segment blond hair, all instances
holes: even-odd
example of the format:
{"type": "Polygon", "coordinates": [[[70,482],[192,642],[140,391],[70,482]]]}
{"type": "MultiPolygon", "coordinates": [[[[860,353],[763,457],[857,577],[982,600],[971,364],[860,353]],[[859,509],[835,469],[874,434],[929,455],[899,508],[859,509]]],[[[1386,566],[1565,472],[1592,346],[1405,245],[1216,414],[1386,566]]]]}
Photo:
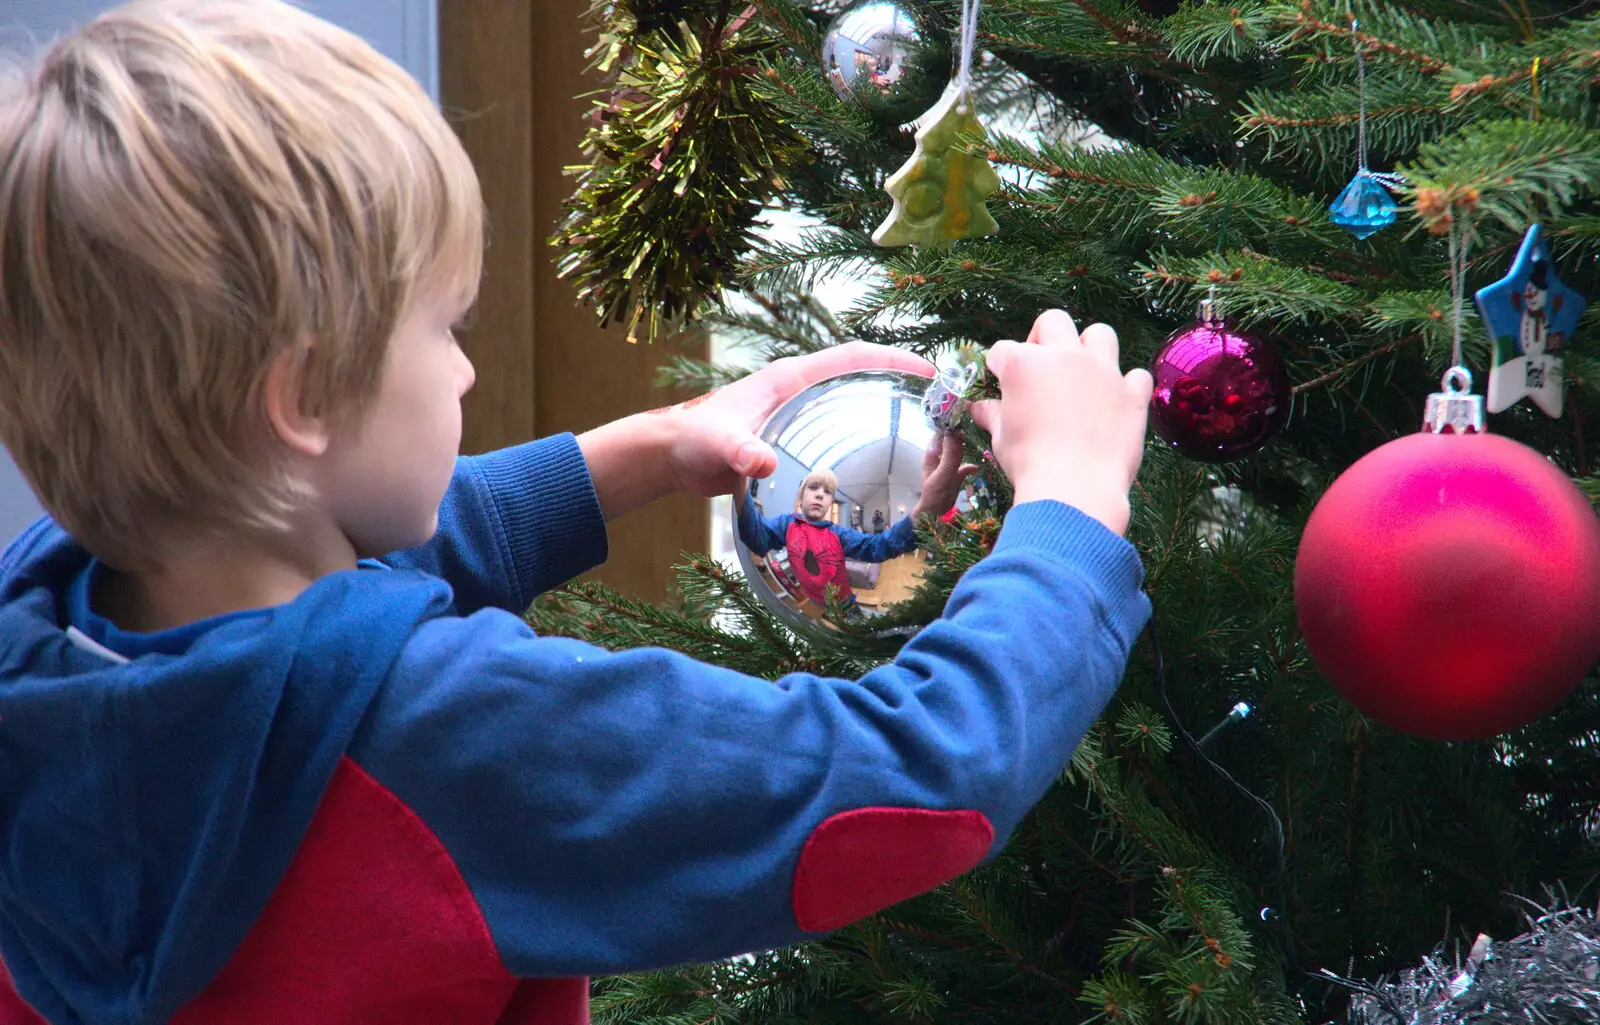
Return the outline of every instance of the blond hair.
{"type": "Polygon", "coordinates": [[[825,469],[818,469],[808,472],[798,487],[795,500],[796,512],[800,509],[806,489],[813,483],[823,483],[830,492],[836,495],[838,490],[837,477],[833,471],[825,469]]]}
{"type": "Polygon", "coordinates": [[[281,530],[303,500],[266,420],[262,395],[268,368],[287,348],[306,346],[306,407],[346,426],[357,422],[380,383],[388,342],[407,306],[423,287],[469,302],[481,273],[484,226],[479,182],[458,139],[417,82],[358,38],[280,0],[142,0],[110,11],[51,44],[0,82],[0,438],[52,516],[92,552],[120,568],[155,564],[185,531],[281,530]]]}

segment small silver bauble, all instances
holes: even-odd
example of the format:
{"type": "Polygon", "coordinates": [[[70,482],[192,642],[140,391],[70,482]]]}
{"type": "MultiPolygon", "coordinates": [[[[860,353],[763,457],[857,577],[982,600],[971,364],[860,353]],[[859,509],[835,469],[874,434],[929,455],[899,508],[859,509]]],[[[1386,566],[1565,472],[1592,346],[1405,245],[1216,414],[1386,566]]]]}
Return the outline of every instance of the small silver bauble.
{"type": "Polygon", "coordinates": [[[919,0],[863,0],[844,9],[830,24],[823,38],[822,59],[824,73],[841,99],[856,99],[877,115],[898,125],[915,120],[939,99],[951,74],[951,56],[947,35],[931,23],[919,0]]]}
{"type": "Polygon", "coordinates": [[[759,435],[778,453],[779,467],[769,478],[748,481],[734,494],[735,547],[743,573],[761,602],[786,626],[814,637],[838,630],[825,605],[830,596],[839,601],[850,619],[871,619],[910,595],[920,583],[923,556],[915,549],[877,563],[843,558],[848,589],[818,584],[818,567],[791,564],[811,557],[805,530],[791,533],[795,517],[825,527],[845,545],[889,531],[914,511],[921,497],[923,457],[938,432],[923,405],[930,381],[914,374],[892,371],[858,371],[827,379],[800,392],[775,412],[759,435]],[[802,484],[816,471],[836,481],[832,503],[818,510],[802,503],[802,484]]]}

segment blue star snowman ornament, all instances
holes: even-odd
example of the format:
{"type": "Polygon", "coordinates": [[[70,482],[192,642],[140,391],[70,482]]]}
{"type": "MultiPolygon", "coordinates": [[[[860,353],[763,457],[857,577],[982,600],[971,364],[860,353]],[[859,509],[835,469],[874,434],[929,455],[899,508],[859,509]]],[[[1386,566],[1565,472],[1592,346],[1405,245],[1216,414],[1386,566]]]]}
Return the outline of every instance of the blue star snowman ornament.
{"type": "Polygon", "coordinates": [[[1527,397],[1550,417],[1561,417],[1564,397],[1563,350],[1587,305],[1584,298],[1558,280],[1550,251],[1538,224],[1529,228],[1507,277],[1475,293],[1478,310],[1491,338],[1493,352],[1487,391],[1487,409],[1498,413],[1527,397]]]}

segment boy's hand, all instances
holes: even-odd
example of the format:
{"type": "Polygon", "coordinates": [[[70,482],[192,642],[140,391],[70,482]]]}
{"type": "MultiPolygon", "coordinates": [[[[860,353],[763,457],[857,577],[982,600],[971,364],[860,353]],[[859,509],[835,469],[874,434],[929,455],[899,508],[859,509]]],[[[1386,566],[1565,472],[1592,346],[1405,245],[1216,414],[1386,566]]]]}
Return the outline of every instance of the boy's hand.
{"type": "Polygon", "coordinates": [[[776,453],[755,434],[779,407],[805,388],[839,374],[861,370],[897,370],[932,378],[935,368],[926,359],[898,348],[854,342],[806,355],[778,360],[729,385],[669,409],[623,418],[582,434],[578,437],[605,518],[609,521],[676,491],[706,498],[733,492],[742,477],[768,477],[777,467],[776,453]]]}
{"type": "Polygon", "coordinates": [[[731,384],[666,411],[674,421],[673,439],[667,454],[669,466],[676,479],[677,489],[705,498],[733,492],[742,477],[765,478],[777,469],[777,455],[755,435],[778,408],[805,388],[842,373],[861,370],[897,370],[931,378],[935,367],[922,357],[894,347],[854,342],[806,355],[778,360],[731,384]]]}
{"type": "Polygon", "coordinates": [[[954,435],[944,434],[936,436],[924,453],[922,468],[922,490],[920,499],[912,513],[913,518],[924,515],[941,516],[954,507],[963,483],[978,470],[977,465],[962,463],[963,447],[961,439],[954,435]]]}
{"type": "Polygon", "coordinates": [[[988,351],[987,365],[1000,384],[1003,398],[975,403],[970,411],[976,423],[992,435],[992,452],[1013,483],[1015,503],[1054,498],[1079,509],[1120,534],[1126,531],[1130,515],[1128,493],[1142,460],[1153,379],[1143,368],[1120,373],[1117,334],[1106,324],[1092,324],[1080,334],[1069,314],[1055,309],[1038,318],[1026,344],[1002,340],[988,351]]]}

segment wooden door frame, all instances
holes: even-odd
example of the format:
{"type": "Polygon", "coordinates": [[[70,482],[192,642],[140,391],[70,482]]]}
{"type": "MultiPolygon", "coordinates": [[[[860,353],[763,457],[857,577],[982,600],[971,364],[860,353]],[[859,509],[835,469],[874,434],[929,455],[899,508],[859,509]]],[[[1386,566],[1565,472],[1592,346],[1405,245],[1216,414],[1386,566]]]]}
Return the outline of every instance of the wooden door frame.
{"type": "MultiPolygon", "coordinates": [[[[629,344],[620,328],[600,329],[592,310],[578,306],[570,284],[557,278],[555,252],[548,242],[574,183],[564,169],[580,160],[580,143],[596,80],[587,74],[586,50],[594,35],[585,21],[590,0],[442,0],[439,6],[441,103],[480,171],[489,219],[489,243],[483,287],[472,327],[461,339],[479,374],[465,405],[464,452],[481,452],[564,431],[581,432],[621,416],[663,404],[670,398],[652,386],[657,369],[673,351],[704,355],[704,339],[674,346],[629,344]]],[[[610,526],[610,560],[595,576],[631,595],[653,601],[667,596],[673,567],[685,552],[709,548],[709,506],[688,496],[666,500],[610,526]]]]}

